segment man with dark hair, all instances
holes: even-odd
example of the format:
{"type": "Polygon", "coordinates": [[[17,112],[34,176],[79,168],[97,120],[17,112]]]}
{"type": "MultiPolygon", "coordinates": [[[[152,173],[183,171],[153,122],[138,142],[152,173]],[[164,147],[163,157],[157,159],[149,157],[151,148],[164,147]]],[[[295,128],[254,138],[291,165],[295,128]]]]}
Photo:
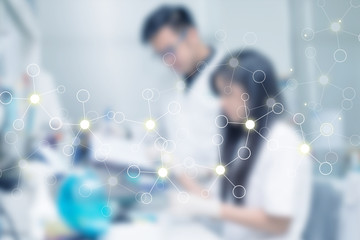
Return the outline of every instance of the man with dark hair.
{"type": "Polygon", "coordinates": [[[176,99],[181,106],[181,113],[174,116],[166,116],[166,128],[170,139],[176,140],[176,150],[175,157],[179,162],[189,157],[195,160],[196,163],[209,166],[214,167],[217,161],[217,148],[212,142],[212,138],[216,133],[215,119],[218,113],[219,104],[212,92],[210,88],[210,75],[213,69],[222,57],[219,53],[215,53],[215,49],[206,44],[201,38],[193,18],[188,10],[182,6],[176,6],[166,5],[160,7],[154,11],[147,17],[142,30],[142,39],[144,43],[148,43],[162,59],[165,65],[174,69],[177,73],[183,77],[184,88],[176,99]],[[179,139],[180,134],[184,139],[179,139]]]}
{"type": "Polygon", "coordinates": [[[193,19],[189,11],[185,8],[181,6],[162,6],[150,14],[147,18],[144,25],[142,33],[142,39],[144,43],[150,43],[157,54],[162,57],[166,65],[171,66],[186,79],[185,83],[187,88],[190,87],[197,76],[197,68],[199,63],[210,61],[213,56],[214,50],[203,42],[196,27],[193,19]]]}

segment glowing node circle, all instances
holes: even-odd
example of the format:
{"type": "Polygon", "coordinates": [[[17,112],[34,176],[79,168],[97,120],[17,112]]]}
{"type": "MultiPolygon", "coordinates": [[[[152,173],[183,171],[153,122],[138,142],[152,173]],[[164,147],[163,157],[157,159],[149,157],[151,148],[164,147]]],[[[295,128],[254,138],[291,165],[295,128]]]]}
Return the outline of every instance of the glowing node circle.
{"type": "Polygon", "coordinates": [[[150,130],[154,130],[156,126],[156,125],[155,121],[151,119],[150,119],[146,121],[145,124],[146,129],[150,131],[150,130]]]}
{"type": "Polygon", "coordinates": [[[80,128],[84,130],[89,129],[90,125],[90,122],[87,120],[85,119],[81,121],[80,124],[80,128]]]}
{"type": "Polygon", "coordinates": [[[300,145],[300,149],[301,153],[306,154],[308,154],[310,151],[310,146],[308,144],[304,143],[300,145]]]}
{"type": "Polygon", "coordinates": [[[33,104],[38,104],[40,101],[40,96],[38,94],[34,94],[30,96],[30,102],[33,104]]]}
{"type": "Polygon", "coordinates": [[[221,165],[218,165],[215,170],[218,175],[223,175],[225,172],[225,167],[221,165]]]}
{"type": "Polygon", "coordinates": [[[254,129],[255,125],[255,122],[252,120],[247,120],[245,123],[246,128],[250,130],[253,129],[254,129]]]}
{"type": "Polygon", "coordinates": [[[158,172],[159,177],[164,178],[168,175],[168,170],[165,168],[163,167],[159,169],[158,172]]]}

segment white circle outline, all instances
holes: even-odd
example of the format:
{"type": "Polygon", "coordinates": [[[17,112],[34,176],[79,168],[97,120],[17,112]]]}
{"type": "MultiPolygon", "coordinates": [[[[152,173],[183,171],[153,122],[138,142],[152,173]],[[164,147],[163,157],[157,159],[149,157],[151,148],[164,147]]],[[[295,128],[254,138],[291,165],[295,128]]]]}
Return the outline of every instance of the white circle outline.
{"type": "Polygon", "coordinates": [[[347,111],[351,109],[352,109],[353,105],[353,102],[351,100],[347,99],[343,99],[342,102],[342,108],[347,111]],[[350,105],[345,107],[345,105],[346,103],[350,103],[350,105]]]}
{"type": "Polygon", "coordinates": [[[146,88],[148,89],[145,89],[142,91],[142,95],[143,99],[148,101],[152,99],[154,97],[154,93],[152,89],[146,88]],[[150,94],[149,96],[147,95],[150,94]]]}
{"type": "Polygon", "coordinates": [[[134,165],[130,165],[127,169],[127,174],[129,177],[134,179],[140,176],[141,171],[139,167],[140,166],[134,165]],[[129,171],[130,171],[130,168],[136,168],[138,172],[136,175],[132,175],[129,171]]]}
{"type": "Polygon", "coordinates": [[[227,117],[224,115],[218,115],[215,120],[215,125],[219,128],[224,128],[228,125],[229,121],[227,117]],[[226,122],[224,126],[220,126],[218,122],[219,117],[220,118],[224,118],[226,122]]]}
{"type": "Polygon", "coordinates": [[[255,83],[263,83],[265,81],[266,77],[266,75],[264,71],[263,70],[259,70],[259,69],[255,71],[254,71],[252,75],[252,79],[253,79],[255,83]],[[259,81],[255,80],[255,75],[257,72],[261,72],[264,76],[262,80],[259,81]]]}
{"type": "Polygon", "coordinates": [[[176,102],[177,101],[173,101],[169,103],[168,106],[168,112],[173,115],[180,113],[181,109],[181,107],[180,103],[176,102]],[[172,111],[171,108],[175,108],[173,107],[178,108],[174,110],[176,111],[172,111]]]}
{"type": "Polygon", "coordinates": [[[243,146],[239,148],[237,152],[238,158],[240,158],[242,160],[248,160],[251,156],[251,150],[250,148],[246,146],[243,146]],[[242,149],[246,149],[248,152],[248,156],[244,157],[241,156],[240,152],[242,149]]]}
{"type": "Polygon", "coordinates": [[[168,52],[166,53],[162,56],[163,63],[167,66],[169,67],[174,65],[176,62],[176,57],[174,53],[168,52]],[[173,61],[172,61],[168,63],[165,61],[165,58],[168,56],[171,55],[172,58],[173,56],[173,61]]]}
{"type": "Polygon", "coordinates": [[[333,54],[333,57],[336,62],[341,63],[345,62],[347,58],[347,54],[345,50],[344,49],[340,49],[340,48],[336,50],[335,50],[333,54]],[[336,56],[337,54],[338,53],[341,52],[344,54],[344,59],[339,60],[339,58],[338,60],[336,56]]]}
{"type": "Polygon", "coordinates": [[[152,197],[151,193],[145,192],[146,193],[142,193],[141,196],[141,201],[143,204],[147,204],[146,205],[151,203],[152,201],[152,197]],[[145,201],[144,199],[146,196],[149,197],[149,201],[145,201]]]}
{"type": "Polygon", "coordinates": [[[232,193],[235,198],[240,199],[244,197],[245,197],[246,193],[246,191],[245,187],[244,187],[241,185],[237,185],[233,187],[232,193]],[[236,196],[235,191],[238,187],[239,188],[243,189],[244,192],[242,196],[236,196]]]}
{"type": "Polygon", "coordinates": [[[24,129],[25,123],[23,119],[15,119],[13,123],[13,128],[18,131],[20,131],[24,129]],[[20,124],[20,126],[17,125],[20,124]]]}
{"type": "Polygon", "coordinates": [[[73,155],[75,151],[73,146],[69,144],[67,144],[63,147],[63,151],[64,155],[68,156],[72,156],[73,155]],[[70,151],[68,154],[67,150],[71,150],[70,151]],[[69,149],[66,149],[67,148],[69,149]]]}
{"type": "Polygon", "coordinates": [[[125,116],[123,112],[115,112],[113,116],[113,119],[115,123],[120,124],[124,122],[125,120],[125,116]],[[120,120],[117,119],[117,116],[121,116],[120,120]]]}
{"type": "Polygon", "coordinates": [[[246,32],[243,37],[243,40],[245,44],[250,45],[255,45],[257,42],[258,38],[255,32],[246,32]],[[248,35],[253,35],[254,39],[253,41],[249,41],[246,39],[250,36],[248,35]]]}
{"type": "Polygon", "coordinates": [[[220,134],[215,134],[214,136],[213,134],[212,140],[213,144],[219,146],[223,143],[224,139],[222,135],[220,134]],[[216,138],[218,138],[218,140],[220,139],[220,142],[219,140],[218,142],[216,138]]]}
{"type": "Polygon", "coordinates": [[[62,128],[63,124],[61,119],[58,117],[52,117],[49,121],[49,127],[54,130],[58,130],[62,128]],[[52,122],[54,121],[59,121],[59,126],[56,127],[52,126],[52,122]]]}
{"type": "Polygon", "coordinates": [[[283,113],[284,109],[284,108],[283,104],[279,103],[275,103],[272,107],[272,111],[276,114],[280,114],[283,113]],[[278,105],[279,106],[281,107],[281,111],[279,112],[275,111],[275,109],[278,105]]]}
{"type": "Polygon", "coordinates": [[[320,163],[319,167],[319,171],[321,174],[326,176],[331,174],[333,169],[332,164],[331,164],[328,162],[323,162],[321,163],[320,163]],[[330,166],[330,171],[327,173],[323,172],[322,168],[325,164],[326,165],[330,166]]]}
{"type": "Polygon", "coordinates": [[[31,64],[29,64],[26,69],[27,73],[30,77],[35,77],[39,76],[40,72],[40,68],[37,64],[33,63],[31,64]],[[36,68],[36,73],[34,73],[36,74],[30,73],[30,68],[32,68],[32,67],[36,68]]]}
{"type": "Polygon", "coordinates": [[[78,191],[79,195],[84,198],[88,198],[92,193],[92,188],[90,188],[87,184],[83,184],[79,187],[78,191]],[[85,188],[89,191],[87,194],[84,194],[82,189],[85,188]]]}
{"type": "Polygon", "coordinates": [[[320,128],[320,132],[322,135],[327,137],[333,135],[334,131],[334,126],[330,123],[326,122],[326,123],[321,124],[320,128]],[[330,130],[330,132],[327,132],[327,130],[330,130]],[[329,126],[329,129],[324,129],[327,128],[328,128],[329,126]]]}
{"type": "Polygon", "coordinates": [[[101,214],[105,217],[110,217],[112,214],[112,208],[110,206],[106,205],[107,206],[103,206],[101,210],[101,214]],[[105,214],[104,211],[106,209],[110,212],[107,214],[105,214]]]}
{"type": "Polygon", "coordinates": [[[89,101],[90,97],[90,94],[88,90],[84,89],[80,89],[76,94],[76,96],[77,100],[81,103],[85,103],[85,102],[89,101]],[[81,96],[81,94],[86,94],[85,96],[81,96]],[[83,99],[81,98],[86,97],[83,99]]]}
{"type": "Polygon", "coordinates": [[[353,100],[356,96],[356,92],[354,88],[350,87],[347,87],[343,89],[342,92],[343,98],[349,100],[353,100]],[[349,93],[353,95],[350,97],[345,96],[346,94],[347,96],[346,91],[350,91],[349,90],[353,92],[349,93]]]}
{"type": "Polygon", "coordinates": [[[307,27],[303,29],[301,33],[301,35],[302,39],[306,41],[310,41],[314,39],[315,33],[313,29],[308,27],[307,27]],[[304,35],[306,34],[307,35],[306,31],[310,31],[309,32],[311,36],[308,38],[309,37],[304,35]]]}
{"type": "Polygon", "coordinates": [[[215,39],[221,42],[225,41],[227,38],[227,32],[223,29],[219,29],[215,32],[214,36],[215,34],[215,39]],[[219,36],[219,34],[224,34],[221,36],[219,36]]]}
{"type": "Polygon", "coordinates": [[[0,103],[4,105],[7,105],[11,103],[13,99],[13,98],[12,94],[8,91],[4,91],[0,93],[0,103]],[[10,96],[10,100],[7,102],[3,102],[1,98],[1,96],[4,94],[9,94],[10,96]]]}

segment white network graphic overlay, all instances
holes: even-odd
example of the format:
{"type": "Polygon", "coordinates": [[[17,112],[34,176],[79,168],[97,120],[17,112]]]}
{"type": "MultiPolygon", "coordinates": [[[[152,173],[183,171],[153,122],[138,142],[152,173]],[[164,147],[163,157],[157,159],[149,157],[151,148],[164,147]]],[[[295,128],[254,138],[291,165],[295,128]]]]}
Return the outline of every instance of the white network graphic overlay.
{"type": "MultiPolygon", "coordinates": [[[[348,54],[346,50],[342,48],[339,39],[339,34],[343,33],[356,37],[360,42],[360,34],[352,33],[342,29],[342,24],[347,14],[352,10],[360,7],[360,3],[351,0],[349,7],[340,19],[332,20],[326,13],[324,1],[319,0],[318,5],[328,20],[329,26],[323,29],[315,30],[309,27],[303,28],[300,34],[304,41],[311,41],[319,34],[325,31],[334,31],[337,42],[337,48],[333,53],[333,63],[330,68],[325,71],[319,67],[316,57],[316,49],[312,47],[307,47],[304,54],[306,58],[312,59],[320,75],[319,79],[300,82],[292,78],[287,81],[286,86],[275,96],[267,96],[267,100],[263,106],[268,106],[268,112],[257,119],[250,119],[247,114],[254,109],[246,108],[246,118],[244,123],[230,122],[226,116],[219,114],[213,122],[220,131],[228,124],[242,124],[248,134],[244,145],[239,148],[237,157],[223,165],[220,150],[224,140],[221,134],[214,135],[212,141],[218,150],[219,158],[219,164],[210,169],[197,163],[190,157],[181,160],[183,164],[171,164],[172,154],[176,148],[176,142],[163,136],[157,129],[159,120],[169,114],[175,115],[181,113],[181,104],[176,101],[169,102],[167,111],[159,116],[155,116],[152,111],[151,104],[159,93],[173,91],[184,91],[185,84],[183,80],[178,80],[174,88],[163,91],[147,88],[142,91],[141,96],[148,106],[147,118],[144,122],[127,118],[125,113],[121,111],[109,111],[106,115],[91,117],[86,110],[86,104],[90,98],[90,91],[81,88],[76,95],[77,101],[81,104],[83,115],[79,122],[65,122],[60,116],[52,116],[42,104],[41,100],[44,95],[54,93],[65,93],[65,86],[59,86],[55,89],[44,93],[37,93],[35,81],[41,72],[37,64],[30,64],[27,68],[27,73],[33,80],[33,93],[29,96],[20,98],[14,96],[8,91],[0,92],[0,103],[5,106],[13,101],[29,101],[28,106],[22,116],[13,122],[13,131],[8,131],[4,137],[7,144],[14,145],[18,139],[17,132],[24,130],[24,119],[30,107],[39,107],[49,116],[49,127],[54,131],[60,130],[64,126],[76,127],[77,131],[71,141],[65,144],[62,148],[65,157],[74,157],[75,148],[80,144],[78,140],[82,133],[90,133],[93,137],[102,147],[94,153],[95,159],[104,164],[109,176],[106,182],[101,186],[109,186],[108,199],[110,198],[112,188],[119,186],[124,188],[133,193],[138,201],[144,204],[150,204],[153,198],[152,193],[159,181],[166,181],[175,188],[178,193],[178,200],[183,203],[188,200],[189,194],[181,190],[175,183],[171,177],[171,172],[176,172],[175,168],[184,168],[187,175],[192,177],[196,176],[196,168],[203,168],[213,171],[215,177],[213,182],[201,192],[204,198],[208,197],[218,179],[222,177],[226,178],[233,187],[232,193],[235,198],[242,198],[247,194],[244,186],[234,184],[226,175],[227,168],[236,161],[247,160],[251,155],[251,149],[247,145],[250,132],[254,132],[266,141],[267,145],[274,147],[274,142],[266,137],[257,127],[257,122],[263,118],[267,118],[271,114],[287,114],[300,133],[302,142],[300,146],[293,146],[293,149],[313,159],[318,165],[318,172],[323,175],[331,175],[334,164],[338,161],[338,154],[331,149],[330,136],[335,136],[345,139],[351,146],[360,146],[360,136],[356,134],[349,136],[341,136],[336,133],[334,122],[342,118],[342,112],[351,110],[356,96],[356,90],[350,86],[342,88],[334,84],[329,76],[333,68],[338,64],[345,64],[348,54]],[[131,164],[114,175],[109,170],[107,163],[108,156],[113,149],[101,140],[92,129],[98,119],[108,118],[118,125],[126,123],[142,125],[147,130],[135,148],[143,144],[144,140],[151,135],[155,136],[153,144],[160,154],[161,163],[157,171],[150,171],[144,170],[136,163],[131,164]],[[313,138],[314,133],[305,132],[303,126],[308,117],[302,112],[291,112],[282,104],[275,101],[277,96],[288,91],[294,91],[302,86],[315,83],[324,88],[319,102],[312,105],[305,103],[317,118],[320,127],[313,138]],[[335,118],[321,121],[317,114],[317,107],[321,106],[324,93],[327,86],[337,89],[342,97],[341,108],[335,118]],[[149,189],[144,192],[137,192],[122,184],[118,179],[119,174],[125,174],[130,178],[135,179],[144,174],[151,174],[155,176],[155,180],[149,189]],[[324,160],[318,159],[312,152],[312,146],[320,137],[328,141],[328,151],[324,160]]],[[[19,161],[11,167],[0,170],[0,177],[4,171],[10,171],[15,168],[20,168],[19,182],[13,192],[17,197],[21,191],[20,184],[21,170],[27,166],[27,161],[37,150],[26,157],[19,155],[19,161]]],[[[214,34],[215,39],[220,43],[227,53],[232,54],[226,44],[228,36],[226,30],[219,29],[214,34]]],[[[163,58],[164,65],[170,68],[176,79],[180,79],[172,65],[177,61],[175,55],[171,53],[166,53],[163,58]]],[[[258,38],[255,32],[247,32],[243,37],[244,49],[257,43],[258,38]]],[[[259,78],[252,77],[256,84],[262,85],[266,78],[264,71],[260,69],[253,72],[247,69],[243,70],[250,71],[253,75],[264,76],[259,78]]],[[[217,65],[211,66],[204,62],[199,62],[195,71],[187,77],[201,71],[206,67],[217,67],[217,65]]],[[[233,55],[228,64],[233,68],[244,68],[233,55]]],[[[108,200],[108,204],[103,211],[110,215],[112,211],[108,200]]],[[[232,78],[229,84],[224,91],[231,93],[232,78]]],[[[249,100],[249,94],[244,93],[242,97],[245,102],[249,100]]],[[[87,197],[81,186],[79,191],[83,197],[87,197]]],[[[57,181],[55,177],[49,181],[52,185],[57,181]]]]}

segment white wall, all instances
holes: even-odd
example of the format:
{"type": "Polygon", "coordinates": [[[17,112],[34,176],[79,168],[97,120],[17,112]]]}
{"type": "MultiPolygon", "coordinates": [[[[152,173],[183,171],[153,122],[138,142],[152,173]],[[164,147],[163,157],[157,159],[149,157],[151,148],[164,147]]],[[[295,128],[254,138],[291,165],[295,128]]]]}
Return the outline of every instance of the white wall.
{"type": "MultiPolygon", "coordinates": [[[[42,34],[42,48],[43,64],[54,76],[57,82],[66,86],[68,91],[62,96],[65,106],[73,117],[81,117],[81,105],[76,103],[75,95],[77,90],[81,88],[87,88],[91,93],[92,98],[88,105],[92,109],[101,113],[108,107],[125,112],[129,117],[138,118],[145,116],[147,107],[141,97],[141,89],[148,87],[166,89],[172,87],[175,77],[162,66],[160,61],[154,60],[150,50],[141,45],[139,38],[143,18],[153,9],[165,1],[115,0],[63,0],[59,1],[51,0],[37,0],[39,22],[42,34]]],[[[255,47],[259,48],[272,58],[281,73],[286,74],[291,66],[290,59],[288,9],[287,0],[261,0],[223,1],[190,0],[181,2],[188,6],[195,16],[204,38],[211,43],[215,43],[214,32],[219,29],[224,29],[228,35],[225,45],[218,45],[225,52],[225,48],[236,49],[243,45],[243,35],[250,31],[256,33],[258,40],[255,47]],[[269,21],[273,27],[269,26],[269,21]]]]}

